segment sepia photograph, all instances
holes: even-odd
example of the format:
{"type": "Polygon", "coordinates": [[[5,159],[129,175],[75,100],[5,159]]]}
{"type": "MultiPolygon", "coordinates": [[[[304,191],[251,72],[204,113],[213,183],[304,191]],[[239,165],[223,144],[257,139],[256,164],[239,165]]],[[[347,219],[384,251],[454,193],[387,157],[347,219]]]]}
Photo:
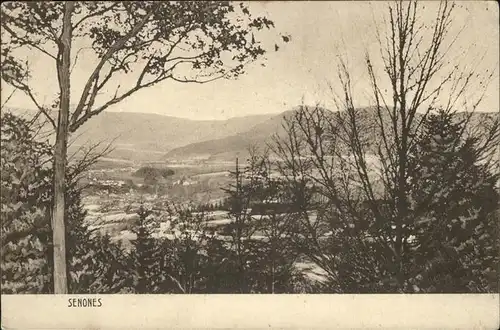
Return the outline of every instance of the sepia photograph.
{"type": "MultiPolygon", "coordinates": [[[[428,294],[481,294],[489,311],[499,310],[500,191],[499,6],[494,1],[9,1],[1,3],[1,281],[2,307],[13,313],[16,299],[63,299],[59,310],[96,309],[153,294],[171,307],[186,294],[214,299],[238,299],[234,306],[275,306],[267,295],[316,297],[324,309],[331,297],[365,294],[377,305],[373,294],[424,297],[428,294]]],[[[498,327],[499,315],[492,322],[470,318],[480,328],[498,327]]],[[[150,309],[162,304],[151,299],[150,309]]],[[[453,307],[467,306],[455,300],[453,307]]]]}

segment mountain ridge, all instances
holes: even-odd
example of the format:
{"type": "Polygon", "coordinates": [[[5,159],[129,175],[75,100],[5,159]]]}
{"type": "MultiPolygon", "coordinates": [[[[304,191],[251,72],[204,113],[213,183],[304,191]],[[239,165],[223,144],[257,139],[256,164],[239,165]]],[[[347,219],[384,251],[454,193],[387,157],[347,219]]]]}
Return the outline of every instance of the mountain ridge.
{"type": "MultiPolygon", "coordinates": [[[[272,135],[282,135],[286,132],[282,126],[283,119],[295,113],[301,106],[297,106],[283,112],[235,117],[223,120],[196,120],[152,113],[108,111],[92,118],[81,127],[70,139],[70,153],[81,147],[86,146],[100,142],[107,143],[113,142],[112,151],[107,157],[120,160],[146,162],[151,161],[168,161],[211,160],[215,161],[224,160],[232,160],[237,156],[244,157],[248,155],[247,151],[250,146],[265,147],[267,143],[272,141],[272,135]]],[[[479,118],[483,115],[499,115],[495,112],[476,112],[475,118],[479,118]]],[[[28,116],[33,114],[35,110],[23,109],[14,109],[18,112],[23,112],[28,116]]],[[[357,109],[368,111],[370,107],[357,109]]],[[[338,112],[324,109],[333,114],[338,112]]],[[[372,123],[373,118],[368,117],[368,121],[372,123]]],[[[369,139],[371,133],[365,132],[369,139]]],[[[47,126],[49,132],[53,129],[47,126]]]]}
{"type": "MultiPolygon", "coordinates": [[[[274,116],[274,114],[264,114],[240,116],[222,120],[196,120],[158,114],[134,112],[116,112],[106,111],[88,120],[75,134],[70,137],[69,153],[76,152],[79,148],[99,143],[103,145],[112,143],[113,150],[107,157],[127,160],[140,161],[156,161],[161,159],[169,150],[196,142],[229,136],[243,131],[274,116]]],[[[26,118],[32,118],[36,111],[31,109],[13,108],[7,108],[1,112],[11,112],[26,118]]],[[[53,129],[46,122],[43,132],[53,133],[53,129]]]]}
{"type": "MultiPolygon", "coordinates": [[[[251,146],[264,147],[267,143],[272,142],[272,135],[282,136],[285,132],[282,126],[283,118],[292,114],[298,108],[294,108],[271,118],[267,121],[256,125],[248,130],[237,134],[217,139],[197,142],[170,150],[165,156],[164,160],[174,160],[179,161],[191,159],[205,160],[209,161],[218,160],[229,160],[238,157],[248,157],[247,149],[251,146]]],[[[356,109],[361,112],[363,127],[362,138],[369,140],[373,138],[369,134],[373,134],[374,126],[376,120],[372,106],[356,109]]],[[[471,121],[471,126],[477,126],[481,119],[485,117],[498,116],[499,112],[475,112],[471,121]]],[[[338,112],[325,109],[332,115],[338,112]]],[[[458,116],[463,116],[466,112],[457,112],[458,116]]]]}

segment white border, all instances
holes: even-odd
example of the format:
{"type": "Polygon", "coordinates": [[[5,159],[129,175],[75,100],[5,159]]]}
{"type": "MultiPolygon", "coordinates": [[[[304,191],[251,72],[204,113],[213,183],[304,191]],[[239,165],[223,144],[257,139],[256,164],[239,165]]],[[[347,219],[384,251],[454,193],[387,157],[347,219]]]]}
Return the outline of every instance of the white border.
{"type": "Polygon", "coordinates": [[[131,329],[218,328],[232,329],[241,328],[292,328],[305,329],[318,328],[353,329],[357,328],[396,329],[499,329],[500,321],[500,302],[498,294],[473,294],[391,295],[387,294],[367,295],[220,295],[66,295],[2,295],[2,329],[131,329]],[[101,298],[102,307],[88,308],[68,308],[68,298],[84,298],[82,297],[101,298]]]}

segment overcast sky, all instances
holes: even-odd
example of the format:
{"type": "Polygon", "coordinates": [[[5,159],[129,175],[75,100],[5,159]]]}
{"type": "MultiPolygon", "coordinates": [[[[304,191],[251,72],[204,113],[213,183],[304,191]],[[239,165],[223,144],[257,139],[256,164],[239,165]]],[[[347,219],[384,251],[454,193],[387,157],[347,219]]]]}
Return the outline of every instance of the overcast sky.
{"type": "MultiPolygon", "coordinates": [[[[194,119],[222,119],[244,115],[282,112],[301,103],[302,98],[308,104],[317,102],[327,105],[331,104],[331,96],[327,87],[329,82],[335,86],[337,79],[337,59],[339,55],[346,57],[353,76],[358,105],[365,105],[369,102],[366,96],[368,89],[366,74],[363,64],[365,50],[369,50],[374,57],[378,57],[374,28],[386,12],[387,4],[383,2],[266,2],[250,2],[249,7],[256,13],[265,14],[274,21],[278,31],[292,36],[291,42],[281,47],[278,52],[269,52],[263,66],[261,61],[248,67],[247,73],[236,80],[218,81],[203,85],[166,82],[140,92],[110,109],[112,111],[147,112],[194,119]]],[[[499,52],[498,5],[492,1],[457,2],[451,34],[458,32],[462,26],[466,26],[454,45],[453,55],[459,54],[458,49],[466,50],[461,63],[467,65],[478,65],[479,70],[496,70],[494,78],[490,83],[481,110],[499,111],[499,83],[498,66],[499,52]]],[[[53,65],[42,57],[32,56],[31,63],[38,70],[37,91],[43,101],[56,88],[55,74],[46,68],[53,65]]],[[[18,91],[9,101],[10,106],[32,108],[31,103],[18,91]]],[[[422,2],[424,17],[429,18],[435,14],[438,2],[422,2]]],[[[88,77],[92,64],[83,62],[73,73],[74,77],[88,77]]],[[[268,42],[277,37],[274,33],[263,35],[268,42]]],[[[2,87],[3,99],[11,91],[7,88],[2,87]]]]}

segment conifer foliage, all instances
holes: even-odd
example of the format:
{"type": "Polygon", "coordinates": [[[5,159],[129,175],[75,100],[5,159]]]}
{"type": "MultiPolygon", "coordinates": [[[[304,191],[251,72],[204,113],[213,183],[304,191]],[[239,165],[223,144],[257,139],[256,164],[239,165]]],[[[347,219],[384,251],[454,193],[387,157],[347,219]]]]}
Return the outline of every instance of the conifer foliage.
{"type": "Polygon", "coordinates": [[[496,217],[499,206],[499,195],[495,187],[498,175],[491,166],[491,159],[480,163],[479,140],[476,136],[463,137],[464,121],[454,114],[441,110],[434,114],[430,115],[424,124],[423,131],[415,148],[413,186],[412,190],[414,209],[416,215],[415,232],[416,264],[419,268],[415,286],[421,290],[429,292],[493,292],[497,290],[496,268],[498,264],[498,221],[496,217]]]}
{"type": "Polygon", "coordinates": [[[136,274],[136,279],[134,283],[136,293],[151,293],[157,291],[155,288],[158,284],[159,269],[157,260],[159,259],[157,254],[158,250],[155,242],[151,235],[150,223],[151,219],[152,211],[141,205],[137,213],[139,216],[137,226],[135,230],[136,238],[133,242],[134,249],[133,252],[133,257],[136,274]]]}
{"type": "Polygon", "coordinates": [[[49,229],[44,206],[49,202],[50,194],[50,169],[43,164],[50,155],[50,149],[46,143],[34,141],[34,134],[28,122],[9,113],[2,113],[1,122],[1,195],[2,279],[2,292],[17,293],[15,292],[38,293],[47,290],[46,285],[51,278],[47,272],[48,266],[46,258],[49,229]]]}
{"type": "MultiPolygon", "coordinates": [[[[26,120],[7,112],[2,114],[1,123],[1,170],[2,180],[1,184],[2,254],[1,264],[2,270],[2,293],[53,293],[52,274],[50,208],[52,201],[52,191],[51,178],[53,174],[50,162],[51,150],[49,143],[37,137],[38,128],[26,120]]],[[[121,249],[107,238],[93,235],[84,222],[86,213],[81,203],[81,191],[77,184],[77,172],[86,168],[76,165],[69,167],[76,170],[68,172],[68,180],[66,217],[68,225],[66,231],[68,246],[68,288],[70,293],[112,293],[121,291],[125,285],[124,268],[125,257],[121,249]]]]}

